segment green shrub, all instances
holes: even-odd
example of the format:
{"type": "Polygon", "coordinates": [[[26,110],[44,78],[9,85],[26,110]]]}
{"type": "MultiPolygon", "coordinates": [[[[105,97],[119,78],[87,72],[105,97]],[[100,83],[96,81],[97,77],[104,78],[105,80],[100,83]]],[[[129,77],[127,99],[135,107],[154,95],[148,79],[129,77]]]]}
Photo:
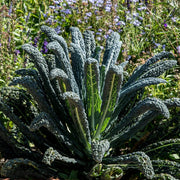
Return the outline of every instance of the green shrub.
{"type": "MultiPolygon", "coordinates": [[[[163,60],[166,58],[171,58],[172,54],[168,52],[162,52],[149,59],[144,65],[138,66],[129,78],[123,78],[128,75],[124,68],[128,62],[123,62],[118,65],[116,63],[122,43],[119,34],[114,31],[107,40],[102,62],[101,61],[101,49],[96,46],[93,33],[87,30],[82,35],[77,27],[71,27],[72,40],[69,49],[63,37],[57,35],[55,30],[43,25],[41,29],[47,35],[50,41],[47,47],[52,54],[47,54],[44,57],[34,46],[26,44],[21,47],[28,53],[36,68],[34,69],[21,69],[15,72],[21,76],[14,78],[10,85],[21,85],[25,87],[30,95],[21,90],[9,89],[4,90],[13,95],[16,90],[15,100],[1,92],[0,109],[5,115],[11,119],[21,134],[17,136],[11,133],[0,122],[0,148],[7,145],[7,151],[2,151],[3,156],[10,159],[4,163],[1,169],[1,175],[14,178],[39,178],[46,179],[51,176],[68,179],[69,176],[77,175],[78,178],[87,177],[92,178],[94,177],[104,179],[121,178],[128,169],[137,169],[143,173],[145,178],[152,179],[155,173],[159,173],[159,168],[164,173],[163,169],[164,165],[167,169],[164,176],[174,176],[179,178],[178,170],[180,165],[176,162],[156,161],[151,161],[148,155],[141,151],[127,153],[127,154],[118,155],[114,152],[120,148],[131,138],[142,130],[156,118],[160,115],[166,118],[170,117],[168,108],[173,107],[180,106],[180,99],[176,98],[165,100],[149,97],[142,99],[145,87],[151,85],[162,83],[166,83],[166,81],[157,77],[178,63],[174,60],[163,60]],[[18,112],[18,105],[25,106],[25,108],[22,112],[18,112]],[[8,153],[11,148],[11,157],[8,153]],[[167,166],[171,167],[168,171],[167,166]]],[[[170,142],[171,144],[178,145],[180,140],[175,140],[170,142]]]]}

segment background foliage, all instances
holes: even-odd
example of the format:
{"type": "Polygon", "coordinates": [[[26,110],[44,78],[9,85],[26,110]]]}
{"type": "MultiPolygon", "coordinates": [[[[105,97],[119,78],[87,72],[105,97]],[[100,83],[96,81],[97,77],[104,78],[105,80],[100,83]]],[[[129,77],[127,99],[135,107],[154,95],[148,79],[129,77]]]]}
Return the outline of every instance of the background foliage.
{"type": "MultiPolygon", "coordinates": [[[[13,75],[14,70],[32,65],[24,54],[21,48],[22,44],[29,42],[40,49],[43,53],[47,53],[47,47],[48,42],[45,38],[44,34],[40,32],[40,26],[45,24],[55,28],[56,32],[63,36],[70,43],[70,32],[69,27],[74,26],[78,27],[82,32],[86,29],[93,31],[98,45],[102,45],[102,52],[105,41],[111,32],[115,31],[120,33],[123,44],[118,60],[121,62],[128,60],[130,64],[128,71],[131,72],[137,65],[142,64],[149,58],[161,51],[171,51],[180,65],[180,12],[179,8],[180,4],[179,0],[168,1],[170,0],[139,1],[135,0],[131,1],[105,0],[70,0],[66,1],[60,0],[57,1],[49,0],[40,1],[36,0],[11,0],[13,1],[2,0],[0,4],[0,86],[7,86],[13,75]]],[[[134,141],[125,146],[128,150],[137,148],[140,144],[148,139],[156,138],[156,132],[161,131],[163,136],[158,140],[163,140],[169,136],[179,138],[179,109],[176,108],[171,111],[172,116],[170,120],[157,120],[151,123],[146,130],[137,136],[134,141]],[[150,137],[151,132],[154,132],[154,135],[150,137]]],[[[162,75],[164,79],[168,81],[168,83],[146,88],[146,95],[163,98],[180,97],[180,68],[179,66],[162,75]]],[[[11,129],[13,129],[13,124],[0,111],[0,119],[11,129]]],[[[167,156],[167,159],[180,158],[173,152],[167,156]]],[[[121,153],[121,151],[116,153],[121,153]]]]}

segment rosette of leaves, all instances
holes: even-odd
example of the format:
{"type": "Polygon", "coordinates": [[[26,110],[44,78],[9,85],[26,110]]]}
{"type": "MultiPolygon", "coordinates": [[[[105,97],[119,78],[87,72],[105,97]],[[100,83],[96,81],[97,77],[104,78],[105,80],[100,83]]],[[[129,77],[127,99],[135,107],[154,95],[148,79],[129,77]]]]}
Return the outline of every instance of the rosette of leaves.
{"type": "MultiPolygon", "coordinates": [[[[71,27],[72,41],[69,48],[62,36],[56,34],[55,30],[46,26],[42,26],[41,30],[48,36],[49,40],[48,48],[50,54],[42,55],[40,51],[29,44],[22,45],[23,50],[28,54],[35,66],[35,69],[21,69],[15,72],[20,76],[14,78],[10,85],[20,85],[24,87],[30,95],[22,100],[22,96],[18,96],[17,101],[25,102],[25,106],[28,106],[28,112],[17,113],[17,107],[13,103],[9,103],[11,98],[4,98],[1,95],[0,104],[0,109],[15,125],[22,137],[20,141],[0,122],[0,139],[1,147],[5,142],[12,155],[9,158],[9,153],[4,153],[8,161],[4,163],[1,169],[1,175],[16,178],[20,177],[45,179],[52,176],[66,179],[71,175],[69,171],[78,172],[78,177],[92,177],[110,179],[120,179],[128,169],[136,169],[142,172],[145,178],[150,179],[154,177],[154,168],[149,156],[142,151],[133,152],[120,155],[115,155],[115,149],[120,149],[122,145],[130,139],[141,130],[155,118],[160,115],[169,118],[168,104],[175,106],[179,106],[179,99],[171,100],[165,102],[159,99],[151,97],[143,98],[143,93],[146,86],[162,83],[166,83],[166,81],[157,77],[177,64],[175,60],[163,60],[172,57],[172,54],[168,52],[162,52],[147,60],[147,62],[137,68],[127,80],[123,77],[127,74],[125,70],[126,62],[116,64],[122,43],[118,33],[114,32],[108,37],[103,57],[101,61],[101,48],[96,46],[92,31],[85,31],[82,35],[77,27],[71,27]]],[[[16,90],[8,88],[10,93],[16,90]]],[[[25,91],[20,90],[20,94],[25,91]]]]}

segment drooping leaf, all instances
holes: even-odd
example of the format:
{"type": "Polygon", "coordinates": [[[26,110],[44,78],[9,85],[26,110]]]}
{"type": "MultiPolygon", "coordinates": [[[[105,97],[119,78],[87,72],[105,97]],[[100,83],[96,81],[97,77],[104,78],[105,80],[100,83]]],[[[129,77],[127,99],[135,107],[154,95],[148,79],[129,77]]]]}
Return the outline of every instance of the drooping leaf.
{"type": "Polygon", "coordinates": [[[140,78],[153,77],[158,77],[166,71],[171,68],[177,64],[177,61],[173,60],[168,60],[166,61],[161,61],[147,68],[144,72],[140,77],[140,78]]]}
{"type": "Polygon", "coordinates": [[[50,78],[51,80],[56,79],[58,80],[61,91],[63,93],[67,91],[72,91],[71,83],[70,80],[67,75],[64,71],[58,68],[53,69],[50,73],[50,78]]]}
{"type": "Polygon", "coordinates": [[[144,152],[149,153],[159,151],[163,149],[165,149],[166,152],[168,148],[168,152],[172,152],[171,151],[173,148],[174,147],[176,146],[177,148],[180,147],[180,138],[176,138],[174,139],[170,139],[162,141],[156,142],[147,146],[144,148],[143,149],[144,152]]]}
{"type": "Polygon", "coordinates": [[[72,87],[74,92],[79,93],[79,88],[78,90],[77,84],[74,77],[71,65],[70,66],[70,61],[68,61],[68,58],[67,60],[66,55],[63,49],[60,44],[56,41],[52,41],[54,42],[50,42],[47,47],[49,47],[47,48],[53,50],[56,55],[58,59],[61,63],[61,66],[63,67],[58,67],[57,65],[57,68],[59,68],[63,70],[64,70],[64,71],[67,75],[71,82],[71,87],[72,87]]]}
{"type": "Polygon", "coordinates": [[[167,99],[163,101],[166,105],[168,108],[175,107],[180,107],[180,98],[170,98],[172,99],[167,99]]]}
{"type": "Polygon", "coordinates": [[[80,142],[81,141],[83,142],[88,151],[89,148],[89,144],[91,143],[91,138],[90,134],[89,125],[85,111],[83,103],[79,96],[76,93],[72,92],[65,92],[63,95],[65,100],[67,100],[70,107],[70,113],[74,122],[74,126],[76,130],[79,135],[80,142]]]}
{"type": "Polygon", "coordinates": [[[58,34],[56,33],[55,29],[48,27],[50,26],[42,25],[41,28],[41,32],[42,30],[45,34],[46,32],[46,34],[51,41],[55,40],[54,39],[53,36],[58,34]]]}
{"type": "Polygon", "coordinates": [[[48,148],[44,154],[44,156],[42,162],[46,164],[51,165],[54,161],[56,159],[62,161],[66,163],[71,163],[76,164],[77,162],[74,158],[70,158],[62,155],[57,151],[55,150],[51,147],[49,148],[48,148]]]}
{"type": "Polygon", "coordinates": [[[43,91],[38,86],[36,82],[32,77],[26,76],[25,77],[21,77],[20,79],[20,77],[14,78],[14,80],[8,85],[15,85],[20,84],[24,86],[27,90],[33,97],[36,101],[37,102],[40,109],[40,110],[45,112],[50,113],[52,112],[52,107],[51,109],[50,104],[47,100],[43,91]]]}
{"type": "Polygon", "coordinates": [[[55,124],[52,118],[49,114],[42,112],[41,112],[38,117],[35,118],[31,123],[30,127],[29,127],[31,131],[35,131],[40,129],[38,128],[44,127],[46,128],[57,137],[60,142],[63,143],[69,147],[72,147],[72,144],[66,135],[68,134],[64,132],[62,132],[62,129],[66,130],[64,129],[66,128],[61,127],[60,123],[59,126],[59,127],[55,124]]]}
{"type": "Polygon", "coordinates": [[[28,137],[28,139],[35,143],[40,149],[43,149],[47,146],[44,143],[44,141],[42,137],[40,136],[36,137],[38,136],[36,134],[31,132],[27,126],[27,125],[22,122],[18,116],[17,116],[13,113],[11,108],[0,99],[0,111],[2,111],[6,116],[10,118],[13,123],[17,125],[21,132],[27,137],[28,137]]]}
{"type": "Polygon", "coordinates": [[[63,107],[58,99],[54,90],[50,82],[49,75],[49,71],[48,66],[42,54],[34,47],[28,44],[26,44],[22,46],[22,49],[26,51],[31,57],[33,61],[33,62],[38,70],[38,71],[43,82],[45,87],[45,91],[49,98],[52,104],[54,109],[57,114],[64,114],[63,107]]]}
{"type": "Polygon", "coordinates": [[[163,102],[156,98],[147,98],[137,103],[137,105],[135,107],[131,109],[129,113],[117,124],[115,128],[113,128],[113,132],[109,134],[112,136],[118,132],[122,132],[120,131],[129,125],[130,125],[131,127],[134,122],[134,118],[135,119],[139,116],[150,110],[153,111],[157,111],[159,112],[167,118],[170,116],[169,111],[165,104],[163,102]]]}
{"type": "Polygon", "coordinates": [[[133,168],[138,169],[145,175],[147,179],[152,179],[154,176],[154,171],[150,158],[143,152],[135,152],[133,153],[132,153],[124,155],[114,157],[110,157],[104,158],[103,162],[107,163],[112,164],[118,163],[119,165],[123,164],[127,164],[127,166],[122,166],[122,168],[125,167],[126,169],[133,168]]]}
{"type": "Polygon", "coordinates": [[[163,79],[159,78],[155,78],[149,77],[151,78],[146,78],[140,79],[131,84],[125,88],[123,87],[121,92],[120,93],[120,98],[124,96],[126,96],[131,93],[134,92],[135,92],[147,86],[152,85],[158,84],[161,83],[165,83],[167,82],[163,79]]]}
{"type": "Polygon", "coordinates": [[[47,177],[47,172],[42,171],[39,167],[37,163],[28,159],[18,158],[14,158],[16,159],[11,159],[4,163],[1,169],[1,175],[5,177],[15,178],[13,177],[20,178],[28,178],[26,179],[32,178],[45,179],[46,175],[47,177]],[[22,168],[23,167],[25,168],[22,168]]]}
{"type": "Polygon", "coordinates": [[[124,143],[126,141],[132,138],[135,134],[141,130],[154,119],[160,114],[160,110],[159,112],[157,111],[149,111],[145,113],[143,113],[145,114],[139,117],[138,118],[133,124],[127,127],[121,131],[117,134],[108,138],[111,143],[112,148],[113,146],[117,146],[117,147],[124,143]],[[121,141],[118,140],[120,139],[121,141]]]}
{"type": "Polygon", "coordinates": [[[179,179],[180,177],[180,163],[174,162],[175,161],[163,160],[152,160],[153,168],[154,166],[155,173],[167,173],[168,171],[168,174],[172,175],[174,177],[179,179]]]}
{"type": "Polygon", "coordinates": [[[69,49],[71,53],[71,58],[72,62],[71,63],[75,79],[78,85],[79,89],[81,93],[81,98],[82,96],[82,92],[81,92],[83,88],[83,84],[84,72],[84,66],[86,59],[84,52],[82,50],[78,44],[71,43],[71,45],[69,49]]]}
{"type": "Polygon", "coordinates": [[[146,61],[146,63],[140,66],[139,65],[137,69],[136,69],[128,80],[128,82],[123,86],[125,87],[127,86],[138,79],[144,72],[147,68],[148,68],[153,64],[164,58],[168,58],[173,56],[172,53],[163,51],[164,52],[159,53],[146,61]]]}
{"type": "Polygon", "coordinates": [[[65,40],[62,36],[56,35],[55,34],[51,37],[58,42],[60,44],[64,51],[66,55],[67,60],[70,61],[69,57],[69,53],[67,44],[65,40]]]}

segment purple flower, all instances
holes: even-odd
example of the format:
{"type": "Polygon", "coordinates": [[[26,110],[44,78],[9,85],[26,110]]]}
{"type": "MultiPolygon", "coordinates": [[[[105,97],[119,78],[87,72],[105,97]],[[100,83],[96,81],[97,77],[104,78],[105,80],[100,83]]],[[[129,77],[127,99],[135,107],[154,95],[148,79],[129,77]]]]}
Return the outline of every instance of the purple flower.
{"type": "Polygon", "coordinates": [[[11,0],[11,2],[8,14],[10,15],[8,16],[10,16],[12,12],[12,8],[13,2],[11,0]]]}
{"type": "Polygon", "coordinates": [[[55,29],[56,33],[58,34],[62,32],[61,29],[60,25],[59,27],[58,25],[55,29]]]}
{"type": "Polygon", "coordinates": [[[2,46],[1,42],[0,44],[0,48],[2,46]]]}
{"type": "Polygon", "coordinates": [[[164,27],[167,28],[167,24],[165,23],[164,22],[164,27]]]}
{"type": "Polygon", "coordinates": [[[129,15],[127,15],[126,18],[127,21],[131,21],[132,19],[133,18],[129,15]]]}
{"type": "Polygon", "coordinates": [[[110,29],[108,30],[108,34],[112,33],[113,31],[114,30],[110,29]]]}
{"type": "Polygon", "coordinates": [[[106,6],[105,9],[108,13],[109,12],[111,11],[111,7],[110,6],[106,6]]]}
{"type": "Polygon", "coordinates": [[[43,13],[43,16],[46,17],[47,17],[47,14],[43,13]]]}
{"type": "Polygon", "coordinates": [[[165,51],[165,49],[166,45],[164,43],[162,46],[163,51],[165,51]]]}
{"type": "Polygon", "coordinates": [[[94,0],[90,0],[88,1],[93,4],[97,1],[94,0]]]}
{"type": "Polygon", "coordinates": [[[177,46],[176,49],[177,49],[177,53],[180,54],[180,46],[177,46]]]}
{"type": "Polygon", "coordinates": [[[30,12],[28,12],[28,14],[25,21],[26,21],[27,24],[28,21],[30,16],[30,12]]]}
{"type": "Polygon", "coordinates": [[[158,48],[160,45],[160,43],[158,43],[154,42],[155,46],[155,48],[158,48]]]}
{"type": "Polygon", "coordinates": [[[136,9],[139,11],[146,10],[148,8],[144,6],[136,9]]]}
{"type": "Polygon", "coordinates": [[[133,17],[138,17],[139,15],[139,13],[133,13],[133,17]]]}
{"type": "Polygon", "coordinates": [[[43,45],[41,52],[44,54],[46,54],[48,52],[48,48],[47,47],[48,43],[45,39],[43,45]]]}
{"type": "Polygon", "coordinates": [[[135,2],[133,3],[139,2],[139,0],[131,0],[131,2],[135,2]]]}
{"type": "Polygon", "coordinates": [[[15,52],[14,52],[17,57],[20,53],[20,51],[19,50],[15,50],[15,52]]]}
{"type": "Polygon", "coordinates": [[[101,40],[101,37],[99,37],[95,38],[99,41],[101,40]]]}
{"type": "Polygon", "coordinates": [[[110,36],[106,34],[107,35],[104,35],[105,40],[106,39],[110,36]]]}
{"type": "Polygon", "coordinates": [[[177,18],[178,17],[173,17],[170,19],[174,22],[176,22],[177,18]]]}
{"type": "Polygon", "coordinates": [[[89,19],[89,17],[85,16],[84,17],[85,20],[89,19]]]}
{"type": "Polygon", "coordinates": [[[60,11],[66,14],[71,14],[71,10],[69,9],[64,9],[66,10],[62,10],[60,11]]]}
{"type": "Polygon", "coordinates": [[[59,4],[61,2],[57,1],[52,1],[56,4],[59,4]]]}
{"type": "Polygon", "coordinates": [[[78,23],[82,23],[81,19],[77,19],[77,23],[80,24],[78,23]]]}
{"type": "Polygon", "coordinates": [[[104,0],[97,0],[96,2],[97,6],[101,6],[104,2],[104,0]]]}
{"type": "Polygon", "coordinates": [[[131,55],[127,55],[129,56],[126,58],[126,62],[127,61],[131,60],[132,56],[131,55]]]}
{"type": "Polygon", "coordinates": [[[146,34],[146,32],[144,31],[142,31],[141,34],[142,35],[146,34]]]}
{"type": "Polygon", "coordinates": [[[50,16],[46,21],[46,24],[47,22],[50,26],[52,24],[52,20],[50,16]]]}
{"type": "Polygon", "coordinates": [[[138,19],[142,21],[143,21],[143,17],[139,16],[138,19]]]}
{"type": "Polygon", "coordinates": [[[92,14],[93,13],[89,12],[85,14],[89,17],[93,16],[92,15],[92,14]]]}
{"type": "Polygon", "coordinates": [[[105,48],[102,46],[99,47],[103,50],[105,48]]]}
{"type": "Polygon", "coordinates": [[[55,9],[55,6],[49,6],[49,8],[54,9],[55,9]]]}
{"type": "Polygon", "coordinates": [[[126,25],[124,21],[120,21],[115,25],[125,26],[126,25]]]}
{"type": "Polygon", "coordinates": [[[148,3],[148,0],[145,0],[145,4],[147,7],[148,3]]]}
{"type": "Polygon", "coordinates": [[[141,22],[137,20],[135,20],[131,23],[135,26],[140,26],[141,24],[141,22]]]}
{"type": "Polygon", "coordinates": [[[99,32],[97,32],[96,35],[101,35],[101,33],[99,32]]]}
{"type": "Polygon", "coordinates": [[[34,40],[33,46],[36,47],[37,47],[37,42],[38,44],[39,37],[35,37],[34,40]]]}
{"type": "Polygon", "coordinates": [[[96,16],[96,19],[97,21],[101,19],[103,17],[101,16],[96,16]]]}
{"type": "Polygon", "coordinates": [[[116,22],[120,21],[119,20],[119,17],[117,17],[113,20],[116,22]]]}

